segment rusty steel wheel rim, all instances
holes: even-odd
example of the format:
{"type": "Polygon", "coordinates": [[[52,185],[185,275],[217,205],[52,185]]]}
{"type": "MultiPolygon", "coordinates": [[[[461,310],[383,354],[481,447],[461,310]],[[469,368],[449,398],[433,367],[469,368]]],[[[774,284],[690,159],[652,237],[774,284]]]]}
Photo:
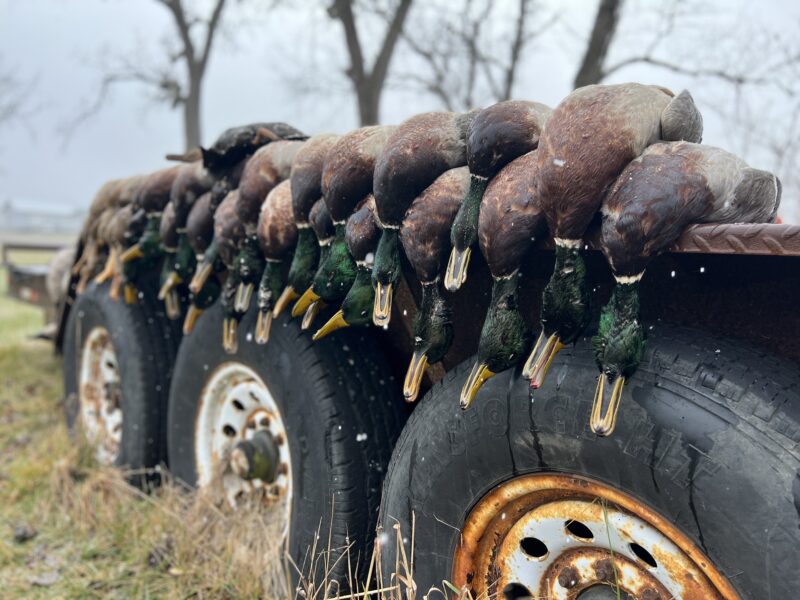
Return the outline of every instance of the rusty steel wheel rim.
{"type": "Polygon", "coordinates": [[[123,414],[121,404],[121,383],[117,359],[109,332],[106,328],[99,326],[92,329],[84,340],[81,356],[79,378],[79,392],[80,426],[87,441],[94,449],[97,461],[103,465],[112,465],[119,456],[122,434],[123,414]]]}
{"type": "Polygon", "coordinates": [[[668,600],[679,597],[684,600],[739,599],[728,581],[690,539],[663,517],[642,503],[621,491],[590,479],[572,475],[548,473],[517,477],[493,489],[475,506],[466,519],[460,543],[455,552],[453,581],[459,588],[471,590],[473,598],[539,598],[549,600],[618,598],[641,600],[668,600]]]}
{"type": "Polygon", "coordinates": [[[199,487],[205,487],[219,482],[230,505],[235,508],[246,498],[257,496],[268,503],[283,502],[285,515],[284,532],[288,532],[292,493],[291,460],[287,435],[280,409],[262,378],[252,368],[237,362],[228,362],[219,366],[211,376],[201,392],[195,427],[195,460],[199,487]],[[266,482],[260,479],[245,479],[239,476],[231,459],[237,444],[253,440],[259,433],[269,435],[277,450],[277,474],[274,481],[266,482]]]}

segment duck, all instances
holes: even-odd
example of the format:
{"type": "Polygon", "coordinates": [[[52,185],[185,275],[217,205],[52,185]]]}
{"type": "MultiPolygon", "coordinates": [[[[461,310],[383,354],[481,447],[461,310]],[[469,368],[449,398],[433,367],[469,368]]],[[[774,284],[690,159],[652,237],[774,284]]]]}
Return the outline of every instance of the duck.
{"type": "Polygon", "coordinates": [[[382,231],[375,257],[372,279],[376,291],[373,312],[373,322],[379,326],[387,326],[390,320],[393,288],[399,280],[402,271],[399,235],[399,230],[406,212],[413,200],[439,176],[447,170],[466,165],[466,137],[478,110],[464,113],[438,112],[425,113],[412,117],[400,124],[390,137],[375,166],[373,187],[376,205],[376,215],[382,231]]]}
{"type": "MultiPolygon", "coordinates": [[[[317,239],[319,250],[319,256],[317,273],[319,273],[320,268],[325,262],[330,250],[330,246],[335,234],[335,229],[326,204],[321,197],[312,207],[309,216],[309,224],[317,239]]],[[[317,301],[310,304],[304,312],[299,310],[297,304],[293,307],[291,315],[293,317],[303,316],[301,323],[301,329],[307,329],[315,318],[318,311],[325,307],[323,301],[317,301]]],[[[316,276],[316,272],[311,280],[316,276]]]]}
{"type": "Polygon", "coordinates": [[[259,217],[257,233],[260,247],[266,262],[259,285],[257,297],[258,312],[255,336],[256,343],[264,345],[268,342],[273,313],[274,303],[282,291],[285,284],[284,275],[284,262],[296,245],[298,233],[292,210],[291,180],[286,179],[273,188],[262,205],[259,217]]]}
{"type": "Polygon", "coordinates": [[[78,237],[78,246],[75,260],[72,266],[72,275],[80,276],[84,271],[90,255],[95,251],[89,247],[96,242],[95,235],[98,218],[107,208],[115,203],[118,196],[122,180],[114,179],[103,183],[100,188],[95,194],[91,202],[78,237]]]}
{"type": "Polygon", "coordinates": [[[472,249],[478,241],[478,224],[481,199],[490,180],[510,161],[537,148],[541,134],[552,111],[550,107],[537,101],[509,100],[496,103],[480,111],[471,125],[466,145],[467,162],[471,176],[470,186],[451,229],[452,249],[444,281],[445,287],[450,291],[456,291],[465,283],[472,249]]]}
{"type": "Polygon", "coordinates": [[[228,271],[221,292],[221,303],[223,310],[223,347],[226,353],[235,354],[237,350],[237,331],[239,319],[235,306],[236,294],[239,282],[238,272],[235,263],[239,253],[239,247],[245,235],[245,228],[236,210],[236,205],[238,201],[239,189],[237,188],[228,193],[223,201],[214,213],[214,230],[213,239],[220,261],[228,271]]]}
{"type": "MultiPolygon", "coordinates": [[[[96,281],[103,282],[107,273],[111,282],[109,288],[109,297],[115,301],[119,300],[121,287],[123,283],[122,269],[119,257],[121,253],[121,248],[125,247],[127,233],[131,230],[131,225],[134,219],[135,209],[133,203],[128,203],[115,211],[108,226],[108,241],[109,247],[108,270],[97,276],[96,281]]],[[[143,226],[143,211],[138,216],[143,226]]],[[[137,233],[141,235],[141,230],[137,233]]]]}
{"type": "MultiPolygon", "coordinates": [[[[195,264],[203,263],[205,253],[211,243],[213,237],[214,215],[212,208],[212,192],[209,191],[199,197],[190,210],[186,223],[186,237],[195,256],[195,264]]],[[[202,287],[190,295],[191,302],[189,304],[183,326],[183,335],[189,335],[193,329],[197,320],[217,299],[221,292],[221,285],[213,269],[205,280],[202,287]]],[[[221,261],[218,260],[219,268],[222,268],[221,261]]]]}
{"type": "Polygon", "coordinates": [[[546,220],[542,211],[536,187],[538,163],[537,150],[533,150],[511,161],[489,182],[481,203],[478,227],[479,247],[491,273],[493,284],[491,298],[479,339],[477,360],[461,390],[460,405],[463,410],[469,408],[483,383],[500,372],[513,368],[520,363],[529,347],[531,337],[530,328],[520,312],[519,289],[520,270],[524,259],[537,239],[541,239],[546,231],[546,220]]]}
{"type": "MultiPolygon", "coordinates": [[[[158,293],[159,300],[167,302],[174,307],[177,296],[175,289],[187,282],[196,267],[195,254],[190,245],[186,233],[186,221],[193,205],[199,197],[210,190],[214,182],[213,177],[200,161],[194,161],[182,167],[173,184],[170,194],[170,202],[173,206],[176,238],[175,243],[175,250],[172,254],[172,260],[164,263],[170,266],[162,276],[162,285],[158,293]]],[[[167,313],[171,312],[168,306],[167,313]]]]}
{"type": "Polygon", "coordinates": [[[453,334],[452,314],[441,293],[442,272],[447,264],[450,232],[455,217],[470,186],[470,172],[466,166],[445,171],[413,201],[404,218],[399,235],[404,252],[421,286],[421,300],[419,310],[413,321],[414,351],[404,380],[403,393],[406,402],[414,402],[418,397],[421,381],[428,364],[434,364],[442,360],[452,344],[453,334]]]}
{"type": "MultiPolygon", "coordinates": [[[[178,248],[178,240],[179,236],[177,232],[175,204],[170,200],[165,207],[159,223],[159,235],[163,257],[160,279],[161,291],[169,281],[175,265],[178,248]]],[[[173,286],[163,298],[159,290],[159,299],[165,302],[165,311],[168,318],[172,320],[179,319],[182,311],[180,297],[176,290],[173,286]]]]}
{"type": "Polygon", "coordinates": [[[234,263],[237,272],[238,284],[234,304],[237,315],[241,318],[248,310],[254,288],[261,278],[264,267],[264,260],[259,243],[258,232],[260,211],[269,193],[280,183],[290,176],[292,162],[297,152],[304,143],[303,141],[278,140],[258,149],[246,163],[239,182],[236,213],[245,230],[245,235],[239,246],[239,253],[234,263]]]}
{"type": "Polygon", "coordinates": [[[273,311],[273,318],[277,317],[292,302],[298,299],[301,293],[311,285],[318,264],[319,248],[315,234],[309,223],[309,214],[313,206],[322,197],[322,174],[326,157],[331,147],[340,137],[335,134],[321,134],[310,137],[296,155],[291,168],[292,211],[298,232],[298,238],[290,267],[286,286],[275,303],[273,311]]]}
{"type": "Polygon", "coordinates": [[[709,223],[753,223],[774,222],[780,202],[781,182],[773,173],[752,168],[742,159],[724,150],[711,146],[685,142],[664,142],[652,145],[622,171],[602,205],[601,249],[611,268],[615,281],[611,298],[602,310],[597,334],[591,340],[600,372],[590,417],[590,429],[599,436],[611,435],[615,426],[625,383],[636,372],[645,346],[645,331],[639,318],[639,289],[641,280],[650,261],[672,247],[689,225],[709,223]]]}
{"type": "Polygon", "coordinates": [[[366,126],[341,136],[332,146],[325,157],[322,179],[322,195],[332,219],[335,231],[325,261],[321,263],[310,286],[297,301],[292,313],[304,314],[312,303],[322,301],[328,306],[344,298],[355,280],[357,269],[355,262],[348,252],[345,238],[347,220],[359,203],[368,195],[372,193],[373,175],[376,160],[383,150],[390,135],[397,128],[393,126],[366,126]]]}
{"type": "Polygon", "coordinates": [[[233,168],[254,153],[260,147],[279,140],[306,140],[307,136],[292,126],[282,122],[257,122],[231,128],[224,131],[209,148],[199,148],[203,164],[214,177],[221,178],[233,168]]]}
{"type": "Polygon", "coordinates": [[[148,176],[139,189],[134,202],[135,207],[143,210],[147,218],[143,233],[138,240],[121,253],[120,260],[123,266],[125,279],[124,286],[126,303],[134,303],[136,298],[136,290],[135,283],[141,273],[153,267],[153,262],[161,257],[161,250],[159,234],[159,225],[162,213],[169,200],[172,186],[181,169],[182,165],[176,165],[155,172],[148,176]],[[139,265],[132,264],[139,261],[139,265]]]}
{"type": "MultiPolygon", "coordinates": [[[[250,157],[248,155],[224,173],[217,173],[210,191],[210,199],[208,208],[212,216],[230,192],[238,188],[244,169],[250,157]]],[[[210,275],[224,269],[224,264],[220,261],[216,243],[213,237],[213,226],[211,241],[204,250],[202,261],[198,262],[188,287],[192,294],[197,294],[202,289],[210,275]]]]}
{"type": "Polygon", "coordinates": [[[599,209],[607,191],[628,163],[639,155],[650,145],[659,141],[700,141],[702,137],[702,118],[688,90],[676,95],[666,88],[635,83],[610,85],[591,85],[572,91],[554,110],[540,139],[538,154],[537,186],[542,208],[555,243],[555,266],[551,277],[543,292],[540,318],[541,332],[523,369],[523,376],[529,379],[532,390],[540,387],[555,356],[561,349],[577,341],[590,320],[590,295],[586,279],[586,268],[581,254],[582,238],[599,209]]]}
{"type": "Polygon", "coordinates": [[[347,221],[345,237],[348,252],[356,264],[356,277],[343,301],[340,309],[313,335],[312,339],[316,341],[341,328],[352,326],[365,326],[372,322],[372,309],[374,301],[374,290],[371,280],[372,266],[380,232],[374,213],[375,209],[374,196],[370,193],[359,205],[347,221]]]}

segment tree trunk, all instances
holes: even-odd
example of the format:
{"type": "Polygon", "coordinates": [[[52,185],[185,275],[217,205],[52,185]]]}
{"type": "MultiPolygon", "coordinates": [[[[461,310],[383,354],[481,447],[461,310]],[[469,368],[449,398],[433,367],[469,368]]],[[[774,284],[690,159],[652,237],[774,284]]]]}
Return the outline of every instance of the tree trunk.
{"type": "Polygon", "coordinates": [[[600,0],[598,10],[589,42],[582,62],[574,80],[574,87],[578,88],[587,85],[599,83],[605,77],[604,65],[618,25],[624,0],[600,0]]]}
{"type": "Polygon", "coordinates": [[[185,146],[187,151],[191,150],[200,146],[201,140],[200,113],[201,82],[194,79],[190,80],[188,92],[183,107],[185,146]]]}
{"type": "Polygon", "coordinates": [[[374,125],[379,123],[379,113],[381,90],[376,88],[377,86],[368,81],[359,86],[357,92],[360,126],[374,125]]]}

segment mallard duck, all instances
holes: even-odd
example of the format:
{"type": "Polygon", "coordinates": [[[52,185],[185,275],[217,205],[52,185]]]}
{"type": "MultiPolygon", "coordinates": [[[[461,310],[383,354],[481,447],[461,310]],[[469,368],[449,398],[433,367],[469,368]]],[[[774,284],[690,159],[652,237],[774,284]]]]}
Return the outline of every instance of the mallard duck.
{"type": "Polygon", "coordinates": [[[165,289],[174,271],[178,246],[179,235],[177,231],[175,204],[170,200],[167,204],[160,219],[159,234],[163,259],[160,277],[161,290],[158,297],[165,302],[166,317],[173,320],[180,318],[181,314],[181,301],[176,289],[172,286],[166,295],[162,296],[161,292],[165,289]]]}
{"type": "Polygon", "coordinates": [[[201,148],[202,159],[205,167],[217,178],[222,176],[243,160],[251,155],[259,148],[274,141],[283,140],[305,140],[307,136],[290,125],[280,122],[254,123],[226,129],[209,148],[201,148]]]}
{"type": "Polygon", "coordinates": [[[481,204],[478,232],[480,249],[489,267],[493,280],[492,296],[481,333],[477,361],[462,389],[460,403],[463,410],[469,407],[483,383],[498,373],[514,367],[524,358],[530,342],[530,330],[519,310],[518,286],[522,261],[537,238],[541,237],[547,227],[536,191],[537,151],[531,151],[508,164],[490,181],[481,204]]]}
{"type": "Polygon", "coordinates": [[[689,93],[683,90],[677,97],[665,88],[628,83],[616,85],[591,85],[574,91],[561,102],[551,115],[539,144],[537,185],[543,211],[556,246],[554,272],[543,293],[541,313],[542,331],[523,369],[523,375],[529,378],[534,389],[541,386],[554,357],[560,349],[576,341],[589,321],[589,294],[581,252],[583,235],[599,209],[605,193],[625,166],[651,144],[660,140],[700,141],[702,133],[702,119],[689,93]]]}
{"type": "Polygon", "coordinates": [[[466,138],[471,124],[478,110],[466,113],[432,112],[415,116],[402,123],[390,137],[383,152],[377,161],[374,174],[374,192],[376,204],[376,213],[382,232],[376,253],[372,277],[376,292],[373,313],[373,322],[379,326],[388,325],[391,316],[392,294],[393,287],[401,276],[399,230],[406,211],[416,197],[440,175],[450,169],[466,165],[466,138]]]}
{"type": "MultiPolygon", "coordinates": [[[[177,295],[176,288],[187,282],[196,267],[195,254],[190,245],[186,235],[186,222],[194,202],[203,194],[209,191],[214,183],[214,179],[200,161],[195,161],[182,167],[173,184],[170,194],[170,202],[173,206],[176,236],[175,248],[171,261],[165,262],[169,269],[162,275],[162,284],[157,297],[174,307],[176,303],[177,295]]],[[[171,312],[168,305],[167,311],[171,312]]]]}
{"type": "Polygon", "coordinates": [[[272,317],[277,317],[289,303],[297,299],[301,293],[311,285],[317,266],[319,254],[319,248],[316,237],[309,223],[309,214],[313,206],[321,197],[322,174],[326,155],[339,136],[332,134],[321,134],[309,138],[295,156],[291,171],[292,209],[298,232],[298,238],[287,280],[287,285],[275,303],[272,317]]]}
{"type": "Polygon", "coordinates": [[[546,105],[536,102],[511,100],[497,103],[480,111],[472,123],[466,145],[468,164],[471,176],[470,186],[451,229],[451,243],[453,247],[448,264],[444,282],[447,290],[456,291],[466,280],[471,251],[478,239],[478,224],[481,199],[490,179],[512,160],[536,148],[542,131],[552,109],[546,105]]]}
{"type": "MultiPolygon", "coordinates": [[[[319,266],[323,265],[330,251],[330,245],[333,239],[335,233],[335,229],[327,207],[323,199],[319,199],[313,206],[309,214],[309,220],[310,226],[316,236],[319,248],[319,266]]],[[[321,301],[317,301],[310,304],[304,312],[298,310],[298,305],[293,306],[292,317],[303,315],[303,319],[301,325],[301,329],[307,329],[320,309],[324,308],[324,303],[321,301]]]]}
{"type": "Polygon", "coordinates": [[[326,304],[331,304],[344,298],[354,282],[357,270],[355,262],[348,252],[345,238],[346,222],[358,204],[372,191],[375,162],[383,150],[390,135],[396,128],[392,126],[370,126],[360,128],[341,137],[333,144],[325,158],[322,180],[322,195],[334,224],[335,232],[325,261],[321,262],[311,286],[304,293],[296,303],[293,314],[304,314],[312,303],[322,301],[326,304]]]}
{"type": "Polygon", "coordinates": [[[280,140],[262,147],[248,160],[239,182],[239,193],[236,208],[236,212],[245,230],[245,236],[239,248],[240,252],[234,263],[239,281],[234,302],[234,306],[239,316],[245,315],[249,307],[253,289],[261,277],[264,267],[264,260],[259,243],[258,234],[259,216],[263,203],[275,186],[289,177],[293,158],[304,142],[280,140]]]}
{"type": "Polygon", "coordinates": [[[610,435],[614,429],[625,383],[638,367],[645,344],[645,332],[639,320],[639,285],[647,265],[656,256],[668,250],[690,224],[705,223],[770,222],[775,219],[780,201],[781,187],[778,177],[768,172],[751,168],[743,160],[721,149],[685,142],[653,144],[625,168],[603,202],[602,249],[613,271],[615,284],[611,299],[602,311],[598,333],[592,340],[600,372],[590,420],[591,430],[600,435],[610,435]]]}
{"type": "Polygon", "coordinates": [[[257,343],[264,344],[268,341],[272,317],[273,305],[284,287],[283,263],[297,243],[297,231],[292,210],[291,180],[284,180],[271,191],[262,205],[258,225],[258,240],[266,261],[266,265],[259,285],[257,297],[258,313],[255,338],[257,343]]]}
{"type": "Polygon", "coordinates": [[[239,282],[238,275],[235,264],[239,251],[239,247],[245,235],[244,226],[236,211],[236,205],[238,201],[239,190],[235,189],[227,195],[214,214],[214,243],[220,260],[227,270],[227,276],[222,287],[221,300],[224,315],[223,324],[223,349],[232,355],[237,349],[237,330],[239,317],[235,308],[235,297],[239,282]]]}
{"type": "Polygon", "coordinates": [[[313,340],[318,340],[336,330],[347,326],[364,326],[370,324],[375,292],[371,280],[371,275],[375,252],[380,233],[374,213],[375,209],[374,198],[370,193],[360,204],[347,221],[345,237],[348,251],[355,262],[357,271],[355,279],[343,301],[340,309],[313,335],[313,340]]]}
{"type": "MultiPolygon", "coordinates": [[[[213,194],[209,191],[198,198],[191,209],[186,222],[186,237],[195,255],[196,264],[203,262],[205,253],[211,243],[213,237],[214,217],[214,212],[211,207],[213,194]]],[[[184,321],[183,330],[184,335],[188,335],[192,330],[199,316],[216,301],[221,292],[220,282],[214,274],[212,267],[212,272],[205,280],[203,286],[191,294],[191,301],[184,321]]],[[[219,267],[222,268],[221,261],[217,260],[219,267]]]]}
{"type": "Polygon", "coordinates": [[[148,218],[144,231],[139,239],[121,254],[120,259],[123,266],[125,281],[124,286],[126,303],[133,303],[136,297],[135,284],[140,272],[151,269],[161,254],[161,250],[159,234],[159,224],[162,213],[169,199],[172,186],[183,165],[179,165],[160,170],[148,176],[139,189],[134,202],[136,207],[142,209],[148,218]],[[133,265],[134,261],[142,262],[142,265],[133,265]]]}
{"type": "Polygon", "coordinates": [[[421,304],[413,323],[414,349],[404,382],[403,392],[406,402],[414,402],[418,395],[422,377],[428,364],[433,364],[442,360],[452,344],[453,332],[451,312],[440,292],[442,273],[446,265],[449,245],[449,236],[453,221],[470,186],[470,173],[467,166],[449,170],[440,176],[413,201],[404,218],[399,235],[405,253],[421,286],[421,304]]]}
{"type": "MultiPolygon", "coordinates": [[[[212,218],[217,209],[230,192],[238,188],[244,169],[250,157],[246,157],[229,170],[217,178],[211,187],[208,208],[211,214],[212,218]]],[[[213,238],[213,226],[210,243],[204,248],[202,260],[198,262],[194,273],[189,284],[189,290],[194,294],[198,294],[211,274],[225,267],[219,259],[217,245],[213,238]]]]}

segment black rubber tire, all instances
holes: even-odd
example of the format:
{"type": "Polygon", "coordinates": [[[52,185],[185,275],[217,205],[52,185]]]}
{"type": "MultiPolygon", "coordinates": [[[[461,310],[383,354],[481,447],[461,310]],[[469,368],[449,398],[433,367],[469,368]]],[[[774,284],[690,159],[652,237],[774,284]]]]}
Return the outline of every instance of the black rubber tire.
{"type": "MultiPolygon", "coordinates": [[[[223,314],[219,302],[201,316],[193,332],[185,337],[177,358],[169,405],[169,460],[174,476],[193,487],[197,480],[194,445],[195,423],[201,390],[220,363],[239,361],[259,373],[280,409],[288,437],[294,485],[289,553],[298,566],[306,565],[303,575],[308,577],[309,549],[318,531],[325,547],[330,527],[332,549],[340,549],[351,543],[351,564],[364,566],[372,547],[383,479],[396,441],[406,419],[407,410],[402,401],[399,386],[390,372],[381,351],[367,330],[344,330],[314,343],[307,332],[302,332],[297,321],[288,321],[283,315],[273,322],[268,344],[258,346],[249,334],[254,331],[256,312],[252,309],[238,326],[238,353],[230,356],[223,351],[221,338],[223,314]]],[[[344,582],[348,561],[340,561],[330,578],[344,582]]],[[[317,586],[320,582],[320,572],[315,572],[317,586]]]]}
{"type": "Polygon", "coordinates": [[[85,337],[94,326],[104,326],[110,333],[120,372],[123,425],[120,453],[114,464],[138,472],[130,477],[131,482],[141,486],[151,485],[159,480],[156,472],[141,472],[151,470],[163,463],[166,457],[166,409],[173,362],[180,336],[169,326],[161,304],[156,301],[151,289],[143,290],[137,303],[131,305],[109,299],[108,285],[91,284],[72,306],[67,324],[63,352],[63,370],[66,420],[71,433],[77,434],[79,417],[78,384],[81,351],[85,337]]]}
{"type": "MultiPolygon", "coordinates": [[[[487,382],[468,411],[460,411],[458,397],[472,362],[461,364],[430,391],[410,419],[396,447],[384,487],[380,523],[387,532],[398,520],[404,533],[410,531],[411,513],[415,512],[415,577],[420,594],[451,577],[453,556],[465,518],[473,506],[493,487],[518,475],[546,471],[581,474],[616,487],[646,503],[680,527],[708,556],[744,598],[755,600],[797,598],[800,591],[800,371],[796,365],[734,342],[720,341],[704,333],[661,325],[650,331],[645,356],[635,376],[627,383],[616,430],[610,438],[597,438],[587,427],[597,371],[588,339],[559,354],[544,385],[531,401],[527,381],[512,373],[504,373],[487,382]]],[[[395,561],[393,539],[384,552],[384,574],[390,573],[395,561]]]]}

